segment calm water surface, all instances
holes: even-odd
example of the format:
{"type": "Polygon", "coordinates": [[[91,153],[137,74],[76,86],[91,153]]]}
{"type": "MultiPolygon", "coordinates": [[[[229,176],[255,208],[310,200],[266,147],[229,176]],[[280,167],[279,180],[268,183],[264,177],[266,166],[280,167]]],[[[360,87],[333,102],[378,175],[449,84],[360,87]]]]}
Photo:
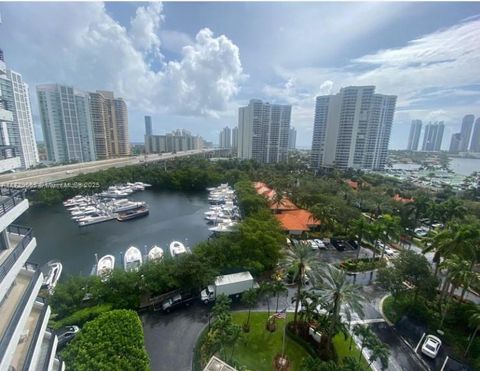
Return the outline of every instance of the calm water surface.
{"type": "Polygon", "coordinates": [[[176,240],[180,241],[191,247],[200,242],[207,239],[210,233],[203,217],[209,206],[206,194],[188,194],[173,192],[159,192],[148,190],[132,194],[128,199],[145,201],[149,206],[150,212],[149,216],[126,222],[119,222],[115,220],[80,228],[71,218],[67,210],[61,205],[48,207],[32,206],[15,222],[33,228],[33,233],[37,240],[37,246],[29,261],[42,264],[52,260],[60,260],[63,265],[62,277],[71,274],[90,274],[92,267],[95,263],[95,252],[100,257],[107,254],[113,254],[116,259],[115,263],[116,267],[121,267],[121,255],[130,245],[138,247],[144,255],[148,249],[155,244],[163,248],[165,253],[169,255],[169,245],[171,241],[176,240]]]}
{"type": "Polygon", "coordinates": [[[450,169],[456,173],[462,175],[467,176],[471,175],[474,171],[480,171],[480,159],[462,158],[451,158],[451,161],[449,165],[450,169]]]}

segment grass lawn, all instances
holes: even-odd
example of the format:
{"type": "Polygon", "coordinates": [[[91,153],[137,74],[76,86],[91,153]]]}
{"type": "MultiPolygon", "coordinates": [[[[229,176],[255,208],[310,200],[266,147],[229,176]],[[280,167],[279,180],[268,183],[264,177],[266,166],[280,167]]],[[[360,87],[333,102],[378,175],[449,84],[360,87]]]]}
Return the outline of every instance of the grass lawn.
{"type": "MultiPolygon", "coordinates": [[[[350,336],[346,340],[343,334],[338,334],[333,338],[333,342],[338,358],[339,362],[342,363],[344,358],[348,357],[352,357],[358,360],[360,353],[359,349],[356,346],[354,342],[352,345],[352,350],[349,349],[350,345],[350,336]]],[[[362,355],[361,361],[366,370],[370,369],[366,360],[362,355]]]]}
{"type": "MultiPolygon", "coordinates": [[[[288,314],[287,320],[277,320],[277,330],[272,333],[265,329],[265,325],[267,317],[267,313],[252,312],[250,322],[250,333],[244,333],[235,347],[233,357],[237,363],[255,371],[271,371],[273,358],[278,353],[282,351],[283,328],[286,322],[293,320],[293,314],[288,314]]],[[[301,370],[301,360],[309,355],[303,347],[286,336],[285,343],[285,349],[287,356],[291,363],[290,371],[301,370]]],[[[232,315],[234,321],[240,325],[245,322],[248,314],[247,312],[234,312],[232,315]]]]}

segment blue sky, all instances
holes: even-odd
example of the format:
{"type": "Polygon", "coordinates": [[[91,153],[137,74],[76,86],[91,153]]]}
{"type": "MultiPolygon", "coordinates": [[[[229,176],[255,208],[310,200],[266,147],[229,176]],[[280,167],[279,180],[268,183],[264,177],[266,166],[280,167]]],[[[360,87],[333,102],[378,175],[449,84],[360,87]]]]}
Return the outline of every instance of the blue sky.
{"type": "Polygon", "coordinates": [[[409,3],[295,3],[199,2],[133,3],[1,3],[0,47],[4,49],[8,65],[22,74],[30,86],[36,132],[41,133],[35,94],[36,84],[58,82],[86,90],[111,89],[128,101],[131,141],[143,141],[143,115],[153,116],[154,130],[157,134],[183,127],[217,143],[219,130],[226,125],[233,126],[237,123],[237,109],[251,98],[260,98],[271,102],[293,104],[292,125],[298,128],[297,145],[310,147],[315,95],[337,92],[344,85],[376,85],[379,93],[399,95],[390,148],[405,148],[410,121],[417,118],[426,121],[444,120],[446,124],[443,147],[447,149],[451,134],[457,131],[463,115],[470,113],[480,115],[480,4],[475,2],[409,3]]]}

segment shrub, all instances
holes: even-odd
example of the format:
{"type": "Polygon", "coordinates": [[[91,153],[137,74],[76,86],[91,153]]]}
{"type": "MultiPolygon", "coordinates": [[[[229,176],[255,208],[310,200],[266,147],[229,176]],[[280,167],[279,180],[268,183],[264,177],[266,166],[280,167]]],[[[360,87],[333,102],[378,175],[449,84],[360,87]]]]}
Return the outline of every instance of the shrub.
{"type": "Polygon", "coordinates": [[[63,352],[63,358],[69,369],[82,371],[85,370],[149,370],[149,360],[144,345],[144,341],[142,327],[139,317],[134,311],[124,310],[114,310],[102,314],[94,320],[87,323],[82,330],[63,352]]]}
{"type": "Polygon", "coordinates": [[[58,321],[51,321],[51,327],[56,330],[69,325],[76,325],[82,327],[85,323],[94,319],[103,313],[110,311],[113,307],[109,304],[103,304],[85,308],[73,313],[73,314],[58,321]]]}

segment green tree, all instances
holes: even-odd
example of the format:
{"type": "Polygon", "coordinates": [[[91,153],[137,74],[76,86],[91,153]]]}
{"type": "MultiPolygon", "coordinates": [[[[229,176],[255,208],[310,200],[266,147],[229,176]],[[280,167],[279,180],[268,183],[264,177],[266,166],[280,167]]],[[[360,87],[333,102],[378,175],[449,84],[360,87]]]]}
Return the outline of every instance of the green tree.
{"type": "Polygon", "coordinates": [[[368,348],[373,343],[376,336],[368,325],[356,324],[353,328],[353,333],[360,338],[360,345],[361,347],[358,360],[361,360],[362,356],[363,349],[367,347],[368,348]]]}
{"type": "Polygon", "coordinates": [[[249,332],[250,328],[250,319],[251,311],[254,305],[257,303],[258,299],[258,290],[254,288],[252,288],[242,293],[241,302],[248,307],[248,312],[247,321],[244,323],[243,328],[245,332],[249,332]]]}
{"type": "Polygon", "coordinates": [[[346,314],[349,318],[352,311],[357,313],[362,316],[363,312],[361,303],[366,300],[363,293],[358,286],[349,282],[345,271],[338,269],[331,265],[327,265],[321,272],[319,282],[317,286],[321,300],[326,303],[330,303],[330,324],[327,332],[329,337],[327,346],[331,347],[332,338],[342,321],[340,311],[343,305],[346,314]]]}
{"type": "Polygon", "coordinates": [[[464,355],[466,357],[475,339],[477,334],[480,329],[480,305],[478,304],[477,304],[472,306],[472,308],[469,312],[469,326],[474,328],[474,330],[469,339],[469,341],[466,349],[464,355]]]}
{"type": "Polygon", "coordinates": [[[285,256],[282,263],[287,269],[291,267],[295,268],[294,281],[297,285],[297,291],[295,297],[295,299],[294,326],[297,330],[297,318],[300,301],[300,295],[302,286],[305,284],[305,277],[308,276],[312,281],[315,279],[315,275],[319,267],[318,261],[316,260],[316,256],[309,245],[303,241],[297,241],[286,247],[285,256]]]}
{"type": "Polygon", "coordinates": [[[381,364],[382,370],[388,369],[390,351],[389,350],[387,346],[381,342],[377,340],[370,348],[371,354],[369,358],[369,368],[373,362],[377,360],[379,360],[381,364]]]}
{"type": "Polygon", "coordinates": [[[275,308],[275,312],[278,312],[279,303],[279,299],[281,295],[288,295],[288,290],[284,283],[282,281],[278,280],[272,284],[273,295],[274,293],[276,300],[275,308]]]}

